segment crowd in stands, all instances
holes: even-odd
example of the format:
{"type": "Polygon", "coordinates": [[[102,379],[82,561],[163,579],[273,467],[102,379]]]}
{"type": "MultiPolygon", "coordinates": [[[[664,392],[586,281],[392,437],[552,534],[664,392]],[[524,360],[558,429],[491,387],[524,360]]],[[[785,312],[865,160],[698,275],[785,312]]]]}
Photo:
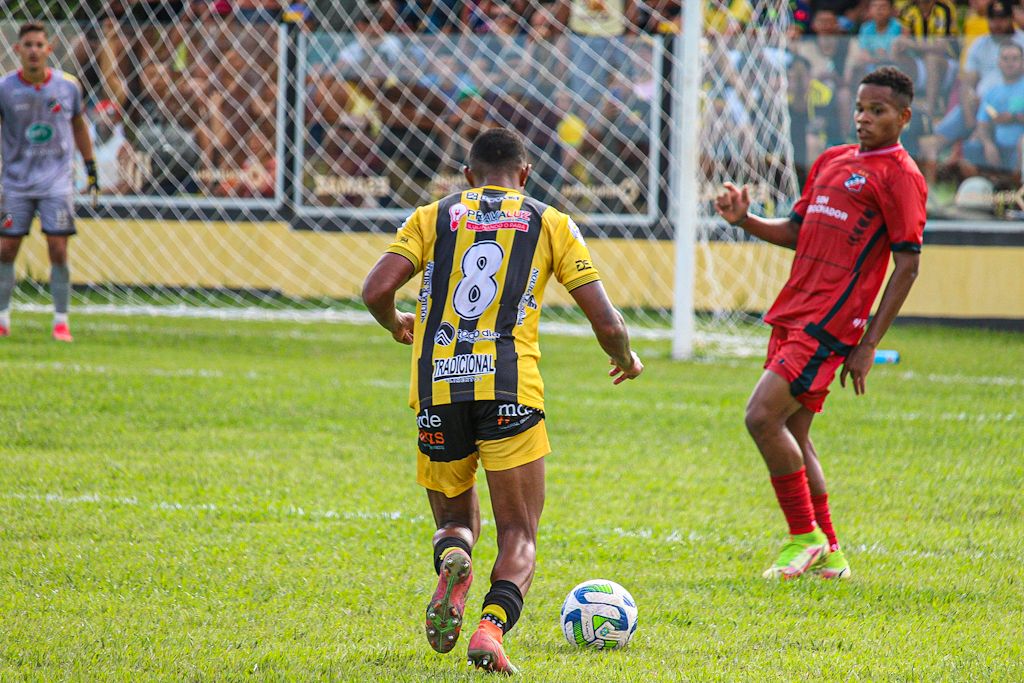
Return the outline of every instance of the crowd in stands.
{"type": "MultiPolygon", "coordinates": [[[[872,68],[888,64],[898,66],[914,78],[918,92],[912,125],[903,138],[933,187],[941,177],[957,181],[984,174],[997,186],[1017,188],[1021,181],[1021,146],[1024,141],[1024,72],[1020,56],[1024,45],[1024,6],[1007,0],[972,0],[964,7],[945,0],[911,0],[894,4],[893,0],[871,0],[816,9],[807,25],[794,24],[792,38],[796,38],[790,70],[791,80],[806,88],[807,117],[793,109],[794,135],[804,126],[809,146],[800,158],[807,164],[824,146],[852,140],[852,108],[850,103],[859,79],[872,68]],[[823,98],[813,91],[814,85],[827,95],[823,98]]],[[[792,90],[797,104],[802,87],[792,90]]]]}
{"type": "MultiPolygon", "coordinates": [[[[682,0],[394,0],[329,3],[342,21],[318,25],[322,10],[315,2],[282,3],[275,0],[122,0],[88,16],[71,52],[91,103],[100,165],[118,176],[103,183],[107,191],[245,197],[273,196],[277,162],[278,49],[275,24],[286,18],[311,31],[323,27],[319,59],[312,59],[304,85],[307,169],[312,176],[390,179],[379,186],[330,185],[304,178],[307,193],[319,203],[364,206],[419,202],[425,183],[444,191],[444,178],[456,175],[474,133],[493,123],[519,128],[545,163],[537,165],[543,190],[588,183],[615,187],[616,210],[640,210],[634,185],[645,180],[652,106],[657,110],[654,53],[645,35],[681,32],[682,0]]],[[[736,131],[721,155],[756,154],[756,140],[744,140],[752,102],[761,96],[738,76],[742,60],[758,60],[787,74],[795,163],[803,172],[826,146],[854,140],[853,105],[858,79],[875,67],[893,63],[912,75],[918,87],[913,123],[903,140],[932,182],[984,174],[1000,186],[1019,186],[1024,126],[1024,6],[1005,0],[971,0],[964,6],[941,0],[792,0],[787,49],[746,54],[731,48],[745,32],[771,30],[780,23],[756,0],[707,1],[704,29],[708,53],[725,76],[726,89],[710,92],[704,115],[721,118],[736,131]]]]}

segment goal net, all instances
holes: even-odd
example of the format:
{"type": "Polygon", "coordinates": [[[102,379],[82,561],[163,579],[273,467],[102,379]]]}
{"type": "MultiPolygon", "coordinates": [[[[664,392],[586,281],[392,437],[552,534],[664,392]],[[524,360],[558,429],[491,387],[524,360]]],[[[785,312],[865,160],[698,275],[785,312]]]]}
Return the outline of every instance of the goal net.
{"type": "MultiPolygon", "coordinates": [[[[361,280],[412,208],[464,187],[461,170],[474,135],[491,126],[511,126],[523,134],[534,164],[527,192],[572,214],[583,230],[609,293],[637,329],[668,336],[673,304],[676,216],[695,217],[693,308],[698,318],[696,346],[734,341],[741,350],[785,276],[789,259],[780,250],[752,241],[714,216],[713,196],[723,180],[750,184],[759,214],[786,215],[797,194],[787,113],[787,3],[777,0],[709,1],[700,32],[700,78],[690,92],[680,92],[683,48],[681,3],[632,4],[625,15],[618,0],[399,3],[356,1],[275,7],[269,2],[99,2],[15,0],[0,6],[0,36],[13,46],[20,23],[30,18],[46,22],[55,49],[50,63],[82,81],[103,194],[95,205],[80,195],[70,259],[75,307],[202,314],[343,316],[356,311],[361,280]],[[679,152],[695,149],[697,192],[690,205],[671,210],[679,195],[679,152]],[[696,100],[695,121],[681,119],[679,104],[696,100]]],[[[36,226],[17,263],[16,307],[47,304],[48,257],[36,226]]],[[[546,294],[548,322],[579,324],[565,293],[555,286],[546,294]]],[[[17,68],[17,57],[8,49],[0,58],[4,72],[17,68]]],[[[406,302],[415,300],[416,282],[401,293],[406,302]]],[[[84,173],[77,168],[77,186],[84,190],[84,173]]]]}

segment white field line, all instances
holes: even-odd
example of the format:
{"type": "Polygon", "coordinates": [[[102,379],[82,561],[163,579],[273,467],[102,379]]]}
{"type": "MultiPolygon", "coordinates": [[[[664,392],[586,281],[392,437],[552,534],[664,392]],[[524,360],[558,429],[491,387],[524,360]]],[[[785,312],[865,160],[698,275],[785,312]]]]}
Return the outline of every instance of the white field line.
{"type": "Polygon", "coordinates": [[[1024,386],[1024,377],[1016,376],[971,376],[959,374],[948,375],[940,374],[919,374],[912,371],[907,371],[899,374],[901,378],[907,380],[922,381],[943,384],[976,384],[1007,387],[1024,386]]]}
{"type": "MultiPolygon", "coordinates": [[[[43,362],[0,361],[0,367],[15,369],[46,371],[63,373],[109,375],[136,375],[156,377],[221,379],[226,376],[222,371],[198,368],[189,368],[174,370],[168,370],[157,368],[148,368],[138,369],[131,366],[115,367],[79,363],[43,362]]],[[[260,376],[254,371],[248,371],[242,374],[246,379],[256,379],[260,376]]]]}
{"type": "MultiPolygon", "coordinates": [[[[344,511],[309,509],[293,505],[268,505],[264,508],[210,503],[187,503],[160,501],[146,504],[134,496],[114,497],[92,493],[79,495],[6,493],[0,495],[0,499],[68,506],[85,505],[133,506],[143,509],[177,512],[211,512],[224,511],[245,514],[263,513],[316,520],[324,520],[395,522],[414,524],[428,524],[432,521],[424,514],[409,515],[400,511],[344,511]]],[[[764,542],[754,537],[728,537],[724,539],[719,535],[709,536],[693,530],[687,531],[675,529],[656,533],[648,528],[625,529],[618,526],[610,531],[617,537],[666,545],[699,546],[709,542],[720,543],[724,540],[730,547],[754,551],[762,549],[764,542]]],[[[845,546],[854,554],[887,557],[909,557],[947,561],[951,558],[992,559],[1017,560],[1020,556],[1006,552],[989,553],[981,550],[962,552],[909,549],[895,549],[876,543],[845,546]]],[[[558,533],[582,537],[595,537],[600,533],[592,529],[567,530],[563,528],[558,533]]],[[[484,527],[493,524],[491,519],[481,518],[484,527]]]]}
{"type": "Polygon", "coordinates": [[[1012,422],[1024,418],[1021,414],[1015,412],[1005,413],[974,413],[964,412],[954,413],[948,412],[939,414],[919,413],[902,413],[886,414],[878,416],[885,420],[892,420],[936,422],[971,422],[975,423],[996,422],[1012,422]]]}
{"type": "MultiPolygon", "coordinates": [[[[147,334],[160,333],[175,337],[198,338],[206,338],[219,336],[233,338],[341,343],[351,341],[355,333],[323,334],[302,329],[286,330],[265,330],[224,326],[219,329],[199,329],[183,327],[149,326],[142,324],[133,325],[107,322],[95,322],[86,320],[71,323],[78,333],[99,332],[125,334],[147,334]]],[[[49,330],[49,322],[31,320],[23,322],[15,322],[15,333],[22,328],[49,330]]],[[[381,336],[361,336],[361,343],[394,343],[383,331],[381,336]]]]}
{"type": "MultiPolygon", "coordinates": [[[[242,308],[203,308],[184,306],[78,305],[72,310],[76,314],[99,314],[115,316],[139,316],[250,321],[291,322],[304,324],[319,323],[346,323],[360,325],[375,325],[376,321],[368,312],[360,311],[308,310],[275,310],[256,307],[242,308]]],[[[540,329],[548,334],[570,336],[592,336],[590,325],[553,322],[543,322],[540,329]]],[[[654,340],[671,340],[671,331],[666,329],[632,328],[631,333],[632,338],[654,340]]],[[[50,313],[53,307],[43,304],[21,304],[14,306],[15,310],[39,313],[50,313]]],[[[701,338],[710,341],[735,342],[737,338],[726,335],[708,334],[701,338]]]]}
{"type": "Polygon", "coordinates": [[[169,501],[143,502],[134,496],[114,497],[94,493],[71,496],[56,493],[44,494],[5,493],[0,495],[0,499],[42,503],[67,506],[86,505],[132,506],[142,509],[189,512],[211,512],[222,511],[246,514],[265,513],[295,517],[314,519],[358,520],[381,521],[401,521],[411,523],[427,522],[427,516],[421,514],[410,515],[397,511],[344,511],[309,509],[293,505],[278,506],[271,504],[263,508],[242,506],[237,504],[195,503],[185,503],[169,501]]]}

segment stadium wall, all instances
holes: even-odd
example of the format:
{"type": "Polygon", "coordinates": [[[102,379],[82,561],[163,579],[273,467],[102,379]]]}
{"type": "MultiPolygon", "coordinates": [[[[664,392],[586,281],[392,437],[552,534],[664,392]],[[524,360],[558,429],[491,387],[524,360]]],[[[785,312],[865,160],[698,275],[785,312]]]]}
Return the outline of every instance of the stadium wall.
{"type": "MultiPolygon", "coordinates": [[[[273,291],[295,297],[356,298],[364,276],[391,239],[389,235],[362,233],[322,233],[292,230],[286,222],[217,222],[115,221],[79,219],[79,233],[71,247],[73,283],[101,282],[125,285],[209,286],[273,291]],[[175,250],[192,255],[184,267],[175,250]],[[338,262],[348,266],[339,273],[338,262]]],[[[937,319],[1024,320],[1024,244],[985,246],[927,244],[919,278],[903,309],[904,316],[937,319]]],[[[614,301],[622,307],[671,307],[672,293],[664,283],[671,283],[673,250],[671,241],[591,239],[587,241],[614,301]],[[646,281],[636,276],[636,264],[648,264],[646,281]]],[[[718,277],[731,277],[717,286],[732,294],[733,309],[763,312],[787,276],[789,260],[768,257],[777,247],[755,242],[714,242],[697,253],[698,273],[709,272],[702,260],[733,267],[714,267],[718,277]],[[769,269],[763,291],[751,291],[742,275],[753,267],[769,269]]],[[[45,242],[37,236],[27,241],[18,262],[18,276],[45,282],[49,272],[45,242]]],[[[709,282],[698,282],[695,298],[697,310],[708,310],[709,282]]],[[[549,306],[572,303],[563,290],[553,285],[545,296],[549,306]]],[[[409,284],[401,294],[413,299],[417,284],[409,284]]]]}

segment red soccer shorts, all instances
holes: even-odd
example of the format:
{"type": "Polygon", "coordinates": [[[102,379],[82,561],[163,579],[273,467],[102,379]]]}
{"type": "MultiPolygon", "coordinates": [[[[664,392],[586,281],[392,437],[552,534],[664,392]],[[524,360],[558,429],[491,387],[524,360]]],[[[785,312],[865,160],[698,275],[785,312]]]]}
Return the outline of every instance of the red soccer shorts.
{"type": "Polygon", "coordinates": [[[774,327],[768,344],[767,357],[764,367],[789,382],[791,395],[812,412],[819,413],[829,392],[828,387],[834,379],[837,370],[845,360],[819,341],[802,330],[774,327]]]}

